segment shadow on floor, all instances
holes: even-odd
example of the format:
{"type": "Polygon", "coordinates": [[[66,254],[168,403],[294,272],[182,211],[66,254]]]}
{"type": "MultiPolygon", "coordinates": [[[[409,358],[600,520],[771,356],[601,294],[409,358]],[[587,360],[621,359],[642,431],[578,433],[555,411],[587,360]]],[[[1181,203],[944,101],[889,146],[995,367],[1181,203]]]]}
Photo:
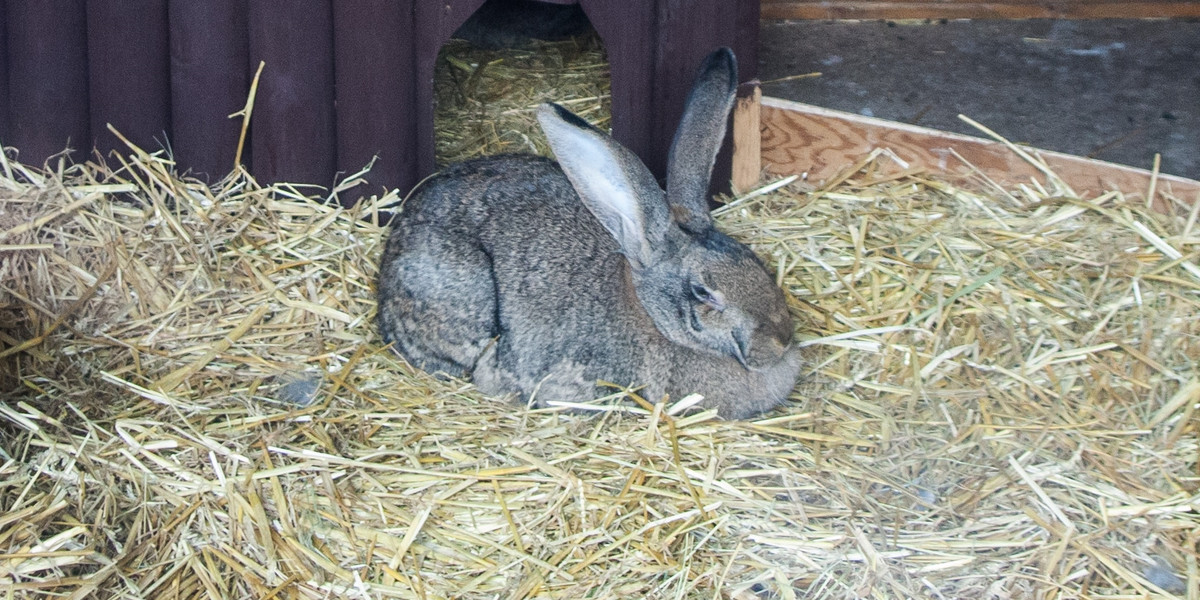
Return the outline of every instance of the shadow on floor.
{"type": "Polygon", "coordinates": [[[840,22],[763,22],[760,41],[760,76],[765,94],[840,110],[973,135],[982,135],[956,117],[961,112],[1016,142],[1150,169],[1155,152],[1162,154],[1161,171],[1200,180],[1200,22],[1128,20],[1064,21],[1030,20],[1026,21],[956,21],[936,23],[840,22]],[[819,70],[821,77],[772,82],[771,80],[819,70]]]}

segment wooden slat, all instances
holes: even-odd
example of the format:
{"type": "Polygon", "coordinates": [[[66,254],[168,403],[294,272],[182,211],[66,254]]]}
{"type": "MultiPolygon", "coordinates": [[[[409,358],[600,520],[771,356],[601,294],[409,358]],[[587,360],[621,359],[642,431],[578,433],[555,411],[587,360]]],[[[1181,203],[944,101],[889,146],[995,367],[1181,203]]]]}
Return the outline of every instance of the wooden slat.
{"type": "Polygon", "coordinates": [[[87,23],[90,127],[95,146],[102,156],[114,151],[121,153],[128,152],[126,145],[108,130],[109,123],[135,145],[148,151],[159,150],[166,142],[165,136],[171,129],[171,121],[167,0],[109,0],[87,3],[87,23]]]}
{"type": "Polygon", "coordinates": [[[412,41],[414,52],[413,72],[408,75],[415,94],[416,166],[418,177],[427,175],[435,171],[435,146],[433,85],[436,62],[439,50],[450,38],[455,30],[483,5],[484,0],[444,0],[440,2],[431,2],[416,0],[401,2],[402,10],[412,16],[412,41]]]}
{"type": "MultiPolygon", "coordinates": [[[[0,92],[0,147],[7,141],[7,135],[9,115],[7,53],[4,48],[0,47],[0,92]]],[[[0,40],[7,40],[6,27],[6,0],[0,0],[0,40]]]]}
{"type": "Polygon", "coordinates": [[[358,0],[354,2],[333,2],[338,170],[343,173],[355,173],[376,157],[373,168],[367,176],[370,186],[359,189],[342,201],[347,203],[361,196],[413,184],[417,178],[415,155],[413,149],[416,133],[415,120],[409,117],[415,113],[415,95],[410,80],[401,65],[413,65],[413,45],[398,42],[412,39],[411,11],[406,12],[395,0],[358,0]]]}
{"type": "Polygon", "coordinates": [[[1054,0],[1048,1],[1026,0],[1011,0],[1003,2],[939,1],[897,1],[877,0],[873,1],[762,0],[762,19],[980,19],[1075,18],[1187,18],[1200,16],[1200,2],[1180,1],[1136,1],[1054,0]]]}
{"type": "Polygon", "coordinates": [[[738,97],[733,111],[732,128],[733,147],[732,166],[732,185],[735,193],[742,193],[749,190],[760,178],[762,166],[761,136],[761,102],[762,98],[761,87],[756,81],[739,86],[738,97]]]}
{"type": "MultiPolygon", "coordinates": [[[[655,25],[648,35],[656,46],[654,57],[653,93],[651,102],[653,137],[649,153],[642,158],[652,172],[658,175],[667,171],[666,159],[699,66],[705,57],[714,49],[723,46],[732,48],[737,56],[739,83],[757,77],[757,36],[760,19],[757,0],[657,0],[655,25]]],[[[727,135],[712,172],[712,190],[728,191],[731,172],[732,145],[727,135]]],[[[639,4],[624,0],[613,4],[639,4]]],[[[621,24],[622,31],[629,25],[621,24]]],[[[614,102],[614,116],[617,109],[614,102]]]]}
{"type": "Polygon", "coordinates": [[[71,145],[76,152],[72,156],[79,158],[89,155],[92,147],[88,111],[88,84],[86,6],[85,0],[7,0],[0,18],[5,21],[7,48],[6,66],[8,73],[7,87],[9,107],[6,138],[2,143],[18,148],[22,162],[37,165],[71,145]]]}
{"type": "MultiPolygon", "coordinates": [[[[764,96],[761,109],[763,166],[766,170],[781,175],[806,173],[809,182],[819,186],[877,147],[890,149],[911,167],[923,167],[935,172],[966,173],[971,168],[956,157],[956,153],[1000,185],[1011,186],[1029,181],[1031,177],[1044,179],[1037,170],[999,142],[847,113],[764,96]]],[[[1111,188],[1144,198],[1150,186],[1151,173],[1145,170],[1056,152],[1027,148],[1043,158],[1050,168],[1080,195],[1091,198],[1111,188]]],[[[1200,181],[1159,174],[1156,189],[1193,202],[1200,194],[1200,181]]]]}
{"type": "MultiPolygon", "coordinates": [[[[168,2],[171,72],[172,146],[179,169],[214,183],[233,169],[242,123],[240,118],[228,118],[245,106],[251,76],[248,43],[247,10],[242,0],[206,0],[202,2],[168,2]]],[[[243,150],[242,162],[247,165],[252,162],[251,147],[243,150]]]]}
{"type": "Polygon", "coordinates": [[[336,155],[334,101],[334,79],[331,0],[319,0],[297,5],[281,2],[248,2],[250,68],[256,68],[260,60],[266,64],[258,88],[252,120],[251,141],[253,148],[252,173],[260,183],[291,182],[331,186],[335,177],[336,155]]]}

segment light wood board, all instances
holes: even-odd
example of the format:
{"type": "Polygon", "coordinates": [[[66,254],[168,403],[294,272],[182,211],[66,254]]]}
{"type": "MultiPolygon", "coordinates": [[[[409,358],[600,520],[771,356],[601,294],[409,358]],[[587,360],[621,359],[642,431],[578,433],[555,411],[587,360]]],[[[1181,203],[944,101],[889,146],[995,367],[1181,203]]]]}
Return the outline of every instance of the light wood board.
{"type": "MultiPolygon", "coordinates": [[[[763,96],[760,114],[762,167],[778,175],[805,174],[809,182],[819,186],[842,172],[876,148],[888,148],[908,166],[946,173],[968,173],[972,165],[998,184],[1008,187],[1029,182],[1031,178],[1046,179],[1035,167],[1000,142],[797,103],[763,96]]],[[[1129,195],[1145,198],[1151,184],[1152,173],[1147,170],[1055,152],[1022,147],[1025,151],[1041,157],[1049,167],[1081,197],[1092,197],[1116,188],[1129,195]]],[[[1200,181],[1160,173],[1155,180],[1156,190],[1190,202],[1200,197],[1200,181]]]]}

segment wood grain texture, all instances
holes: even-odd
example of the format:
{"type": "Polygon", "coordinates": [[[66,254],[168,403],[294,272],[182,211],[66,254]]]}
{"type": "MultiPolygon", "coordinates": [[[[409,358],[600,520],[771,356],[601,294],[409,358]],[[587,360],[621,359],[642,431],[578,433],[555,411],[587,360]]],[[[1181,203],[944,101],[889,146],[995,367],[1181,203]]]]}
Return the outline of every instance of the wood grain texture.
{"type": "Polygon", "coordinates": [[[96,149],[104,156],[114,151],[127,152],[126,145],[108,130],[109,123],[131,142],[147,151],[156,151],[166,144],[166,137],[171,129],[171,121],[167,0],[107,0],[103,2],[88,2],[86,6],[89,82],[90,126],[96,149]]]}
{"type": "Polygon", "coordinates": [[[336,159],[334,97],[334,78],[331,0],[306,2],[302,11],[290,3],[259,1],[247,3],[248,15],[250,65],[255,68],[260,60],[266,63],[258,88],[250,134],[254,151],[251,172],[261,183],[290,182],[329,186],[334,182],[336,159]]]}
{"type": "MultiPolygon", "coordinates": [[[[1001,185],[1008,187],[1027,182],[1032,178],[1045,179],[1036,169],[999,142],[821,108],[764,96],[761,111],[762,157],[764,169],[779,175],[807,173],[807,181],[819,187],[876,148],[888,148],[910,166],[943,173],[966,173],[972,170],[959,156],[1001,185]]],[[[1117,189],[1132,196],[1144,197],[1150,185],[1151,173],[1146,170],[1055,152],[1025,148],[1040,156],[1057,175],[1082,197],[1093,197],[1111,189],[1117,189]]],[[[1191,202],[1200,194],[1200,181],[1167,175],[1158,175],[1157,189],[1191,202]]]]}
{"type": "Polygon", "coordinates": [[[74,159],[86,157],[91,151],[88,86],[86,4],[83,0],[6,0],[1,19],[5,21],[8,107],[5,144],[18,148],[22,161],[37,165],[71,145],[74,159]]]}
{"type": "MultiPolygon", "coordinates": [[[[437,57],[441,48],[451,37],[456,29],[484,4],[484,0],[447,0],[436,2],[409,0],[401,3],[402,9],[411,14],[412,21],[411,30],[412,40],[399,40],[403,43],[413,43],[413,63],[399,67],[409,69],[407,77],[415,95],[416,171],[420,178],[435,171],[434,89],[433,84],[437,57]]],[[[410,184],[415,185],[418,181],[412,180],[410,184]]]]}
{"type": "Polygon", "coordinates": [[[732,127],[733,150],[732,163],[732,186],[735,193],[744,193],[757,183],[761,175],[762,165],[761,136],[761,102],[762,98],[761,87],[755,81],[740,86],[733,114],[732,127]]]}
{"type": "MultiPolygon", "coordinates": [[[[233,169],[241,126],[241,119],[232,119],[228,116],[243,109],[250,81],[246,10],[241,0],[207,0],[203,2],[168,2],[172,128],[171,143],[179,169],[213,183],[233,169]]],[[[242,159],[247,165],[252,162],[251,148],[247,144],[242,159]]]]}
{"type": "Polygon", "coordinates": [[[333,3],[335,92],[337,135],[337,168],[341,174],[355,173],[375,159],[372,170],[366,177],[370,185],[355,189],[343,202],[348,203],[362,196],[412,184],[417,178],[413,144],[416,134],[415,120],[409,117],[415,112],[416,97],[411,79],[400,65],[412,65],[414,52],[411,13],[392,0],[340,0],[333,3]]]}
{"type": "Polygon", "coordinates": [[[7,21],[5,0],[0,0],[0,147],[2,147],[7,139],[9,112],[7,53],[3,40],[7,39],[6,26],[7,21]]]}
{"type": "Polygon", "coordinates": [[[1130,2],[1097,0],[1009,0],[1001,2],[955,1],[899,1],[879,0],[867,1],[845,0],[822,1],[808,0],[761,0],[762,19],[939,19],[986,18],[1009,19],[1045,18],[1184,18],[1200,16],[1200,2],[1182,1],[1134,1],[1130,2]]]}

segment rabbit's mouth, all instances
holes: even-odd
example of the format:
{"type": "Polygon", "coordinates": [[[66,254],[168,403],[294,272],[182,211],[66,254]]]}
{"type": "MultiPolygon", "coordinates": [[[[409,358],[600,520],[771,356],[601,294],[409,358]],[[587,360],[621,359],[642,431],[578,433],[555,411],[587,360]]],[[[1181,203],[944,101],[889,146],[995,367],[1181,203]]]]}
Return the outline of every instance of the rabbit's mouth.
{"type": "Polygon", "coordinates": [[[733,343],[731,350],[733,357],[747,370],[753,370],[748,361],[748,357],[750,354],[750,341],[749,337],[740,331],[736,330],[732,333],[733,343]]]}
{"type": "Polygon", "coordinates": [[[772,368],[784,360],[793,347],[790,340],[785,344],[773,337],[755,336],[752,342],[748,335],[743,341],[735,332],[734,339],[738,342],[734,345],[736,349],[730,353],[747,371],[759,371],[772,368]]]}

